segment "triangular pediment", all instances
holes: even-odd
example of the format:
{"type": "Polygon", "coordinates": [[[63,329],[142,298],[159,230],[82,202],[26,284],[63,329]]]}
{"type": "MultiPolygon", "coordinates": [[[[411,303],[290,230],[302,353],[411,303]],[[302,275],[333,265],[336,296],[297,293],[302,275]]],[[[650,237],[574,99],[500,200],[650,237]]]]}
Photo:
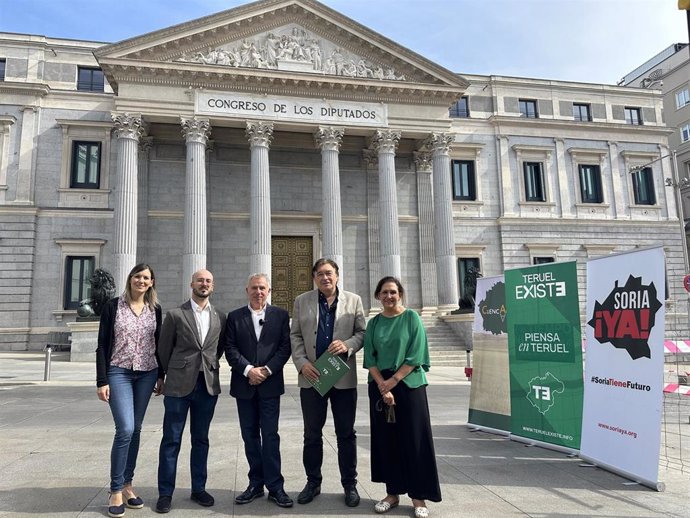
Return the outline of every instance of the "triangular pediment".
{"type": "Polygon", "coordinates": [[[164,75],[193,85],[218,87],[221,82],[231,85],[240,79],[245,83],[278,82],[310,85],[314,82],[333,89],[335,85],[347,90],[403,92],[439,97],[440,103],[458,97],[468,84],[459,76],[386,38],[314,0],[263,0],[100,48],[95,53],[111,84],[117,89],[118,81],[134,79],[144,82],[147,77],[164,75]]]}

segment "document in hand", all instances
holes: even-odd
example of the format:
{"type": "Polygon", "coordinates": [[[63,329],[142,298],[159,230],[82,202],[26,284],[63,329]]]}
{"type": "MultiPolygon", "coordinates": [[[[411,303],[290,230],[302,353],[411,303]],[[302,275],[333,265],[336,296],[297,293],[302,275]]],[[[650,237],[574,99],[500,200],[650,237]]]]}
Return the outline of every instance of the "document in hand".
{"type": "Polygon", "coordinates": [[[320,376],[318,380],[314,381],[309,380],[322,397],[349,371],[349,367],[341,357],[324,351],[314,363],[315,368],[319,371],[320,376]]]}

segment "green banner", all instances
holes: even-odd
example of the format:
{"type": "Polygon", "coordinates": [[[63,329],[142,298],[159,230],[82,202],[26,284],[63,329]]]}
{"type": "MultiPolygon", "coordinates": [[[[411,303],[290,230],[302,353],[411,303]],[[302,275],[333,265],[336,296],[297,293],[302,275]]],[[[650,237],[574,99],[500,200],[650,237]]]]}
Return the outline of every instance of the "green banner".
{"type": "Polygon", "coordinates": [[[509,270],[505,274],[511,401],[511,432],[516,435],[579,450],[581,433],[583,389],[582,348],[576,266],[576,262],[563,262],[509,270]]]}

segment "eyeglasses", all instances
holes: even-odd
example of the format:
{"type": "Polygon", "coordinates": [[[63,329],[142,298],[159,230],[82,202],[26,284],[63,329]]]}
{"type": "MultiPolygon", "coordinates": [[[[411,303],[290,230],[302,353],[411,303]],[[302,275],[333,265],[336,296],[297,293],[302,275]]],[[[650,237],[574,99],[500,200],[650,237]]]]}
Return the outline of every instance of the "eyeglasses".
{"type": "Polygon", "coordinates": [[[335,276],[336,275],[335,271],[331,270],[329,271],[321,271],[316,273],[316,277],[323,278],[325,277],[330,278],[335,276]]]}

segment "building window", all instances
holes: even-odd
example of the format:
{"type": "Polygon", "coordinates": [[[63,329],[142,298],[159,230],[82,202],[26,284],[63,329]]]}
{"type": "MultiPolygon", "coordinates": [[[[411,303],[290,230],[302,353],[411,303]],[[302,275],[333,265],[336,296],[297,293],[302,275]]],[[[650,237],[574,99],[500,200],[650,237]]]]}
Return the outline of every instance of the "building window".
{"type": "Polygon", "coordinates": [[[78,67],[77,90],[91,92],[104,92],[104,78],[103,71],[98,68],[78,67]]]}
{"type": "Polygon", "coordinates": [[[91,286],[89,280],[95,268],[95,257],[85,257],[67,256],[65,265],[64,310],[70,310],[77,309],[81,301],[90,297],[91,286]]]}
{"type": "Polygon", "coordinates": [[[679,109],[689,104],[690,104],[690,91],[687,87],[675,93],[676,102],[676,106],[678,110],[679,109]]]}
{"type": "Polygon", "coordinates": [[[524,179],[525,187],[525,199],[529,202],[542,202],[546,201],[545,194],[543,174],[543,166],[541,162],[523,162],[524,179]]]}
{"type": "Polygon", "coordinates": [[[453,104],[449,110],[449,116],[453,118],[469,118],[469,105],[467,96],[464,96],[454,104],[453,104]]]}
{"type": "Polygon", "coordinates": [[[100,166],[101,146],[101,142],[94,142],[74,141],[72,149],[72,158],[70,184],[70,188],[77,188],[98,189],[100,185],[100,166]]]}
{"type": "Polygon", "coordinates": [[[535,265],[546,264],[555,262],[555,258],[552,256],[536,256],[532,258],[532,264],[535,265]]]}
{"type": "Polygon", "coordinates": [[[574,120],[579,121],[591,121],[590,105],[588,104],[573,103],[573,114],[574,120]]]}
{"type": "Polygon", "coordinates": [[[4,81],[5,79],[6,65],[6,59],[0,59],[0,81],[4,81]]]}
{"type": "Polygon", "coordinates": [[[519,99],[519,110],[522,117],[531,118],[538,118],[537,101],[533,100],[529,100],[519,99]]]}
{"type": "Polygon", "coordinates": [[[679,128],[680,132],[681,141],[684,143],[690,141],[690,123],[687,123],[679,128]]]}
{"type": "Polygon", "coordinates": [[[579,165],[580,188],[583,203],[602,203],[603,201],[601,177],[599,165],[579,165]]]}
{"type": "Polygon", "coordinates": [[[472,258],[458,258],[458,273],[459,277],[460,305],[462,307],[473,307],[474,298],[476,293],[476,284],[477,274],[481,272],[479,258],[474,257],[472,258]]]}
{"type": "Polygon", "coordinates": [[[641,112],[640,108],[624,107],[625,115],[625,119],[627,124],[636,125],[641,125],[642,123],[641,112]]]}
{"type": "Polygon", "coordinates": [[[632,175],[633,190],[634,196],[634,203],[637,205],[656,205],[652,168],[650,167],[644,167],[633,172],[632,175]]]}
{"type": "Polygon", "coordinates": [[[452,170],[453,200],[476,200],[476,185],[474,161],[466,160],[452,160],[451,165],[452,170]]]}

